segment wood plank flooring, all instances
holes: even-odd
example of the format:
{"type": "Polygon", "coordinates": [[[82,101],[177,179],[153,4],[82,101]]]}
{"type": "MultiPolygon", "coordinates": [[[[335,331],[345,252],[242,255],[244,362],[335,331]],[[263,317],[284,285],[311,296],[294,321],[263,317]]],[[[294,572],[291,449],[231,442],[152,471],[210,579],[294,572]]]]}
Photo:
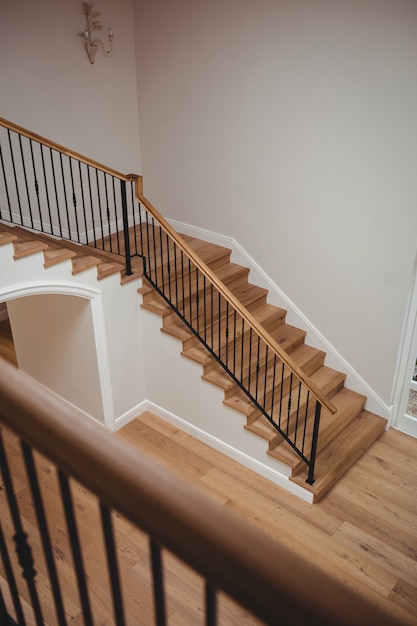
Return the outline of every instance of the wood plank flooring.
{"type": "MultiPolygon", "coordinates": [[[[267,534],[289,546],[409,625],[417,625],[417,441],[393,429],[386,432],[319,504],[309,505],[150,413],[144,413],[115,435],[150,455],[197,486],[223,506],[234,509],[267,534]]],[[[129,609],[128,624],[152,624],[153,609],[149,589],[149,554],[145,537],[117,515],[115,522],[123,584],[129,609]]],[[[109,603],[107,575],[100,548],[99,521],[96,501],[81,487],[75,484],[76,507],[89,578],[94,588],[92,602],[99,615],[98,625],[113,624],[109,603]]],[[[82,623],[74,579],[71,573],[68,543],[57,498],[56,481],[48,460],[40,459],[39,473],[52,525],[52,538],[60,575],[65,577],[64,592],[68,622],[74,626],[82,623]]],[[[202,580],[170,555],[166,555],[169,625],[203,625],[201,597],[202,580]]],[[[34,513],[27,496],[26,480],[14,437],[8,436],[7,442],[13,461],[13,471],[21,505],[28,527],[34,532],[34,513]]],[[[221,598],[220,624],[258,624],[256,620],[227,599],[221,598]]],[[[39,566],[39,586],[49,625],[57,622],[50,601],[44,566],[39,566]]],[[[0,354],[12,361],[11,337],[5,322],[0,322],[0,354]]],[[[2,525],[7,529],[10,523],[7,510],[3,503],[0,510],[2,525]]],[[[40,546],[34,546],[41,562],[40,546]]]]}

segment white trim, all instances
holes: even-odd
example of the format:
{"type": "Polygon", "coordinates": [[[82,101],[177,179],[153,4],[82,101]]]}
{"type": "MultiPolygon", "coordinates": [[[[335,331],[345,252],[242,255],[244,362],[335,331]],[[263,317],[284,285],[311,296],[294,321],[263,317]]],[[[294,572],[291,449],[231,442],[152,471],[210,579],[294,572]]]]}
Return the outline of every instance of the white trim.
{"type": "Polygon", "coordinates": [[[287,322],[308,331],[308,344],[326,352],[326,365],[327,365],[347,374],[346,385],[353,390],[366,396],[367,400],[366,408],[388,420],[387,427],[391,424],[393,406],[386,404],[359,374],[327,340],[319,331],[304,315],[298,308],[261,268],[256,262],[242,247],[235,239],[170,219],[169,222],[178,232],[232,249],[232,261],[250,268],[251,274],[250,280],[259,286],[269,289],[268,302],[287,310],[287,322]]]}
{"type": "Polygon", "coordinates": [[[92,317],[94,338],[96,351],[97,363],[102,402],[104,422],[105,426],[111,431],[114,427],[114,402],[112,389],[110,368],[106,334],[102,296],[100,294],[90,300],[92,317]]]}
{"type": "Polygon", "coordinates": [[[159,417],[206,444],[246,467],[268,479],[282,488],[309,503],[313,503],[313,495],[312,493],[289,480],[286,476],[244,453],[223,441],[213,436],[167,410],[150,401],[146,401],[146,410],[154,413],[159,417]]]}
{"type": "Polygon", "coordinates": [[[149,410],[149,401],[145,399],[137,405],[125,413],[121,415],[114,420],[114,431],[116,431],[123,427],[138,417],[142,413],[149,410]]]}

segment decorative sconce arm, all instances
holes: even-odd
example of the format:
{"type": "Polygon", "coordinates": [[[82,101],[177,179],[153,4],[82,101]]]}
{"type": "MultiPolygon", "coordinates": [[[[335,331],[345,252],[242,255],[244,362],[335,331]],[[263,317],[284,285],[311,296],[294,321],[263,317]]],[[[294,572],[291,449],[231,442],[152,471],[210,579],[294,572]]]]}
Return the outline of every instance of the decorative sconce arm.
{"type": "Polygon", "coordinates": [[[100,12],[94,10],[95,5],[94,3],[82,2],[83,12],[86,18],[86,25],[84,31],[79,33],[79,36],[83,38],[84,42],[84,49],[86,50],[90,63],[93,64],[95,60],[98,44],[100,44],[106,54],[110,54],[112,50],[113,38],[113,32],[110,24],[108,28],[108,34],[109,48],[106,48],[103,42],[100,38],[94,37],[93,34],[96,31],[102,30],[102,26],[99,20],[100,12]]]}

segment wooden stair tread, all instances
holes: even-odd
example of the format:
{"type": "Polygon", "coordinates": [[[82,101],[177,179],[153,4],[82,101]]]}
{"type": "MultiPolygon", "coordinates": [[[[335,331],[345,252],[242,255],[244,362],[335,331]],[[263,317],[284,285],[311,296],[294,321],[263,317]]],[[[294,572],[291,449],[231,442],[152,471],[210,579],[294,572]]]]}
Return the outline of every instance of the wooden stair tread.
{"type": "Polygon", "coordinates": [[[42,242],[35,239],[23,239],[19,237],[13,242],[14,250],[14,259],[17,260],[29,256],[38,252],[41,252],[47,249],[48,244],[42,242]]]}
{"type": "Polygon", "coordinates": [[[97,277],[99,281],[107,277],[118,273],[120,274],[124,271],[124,267],[120,263],[114,262],[100,262],[97,268],[97,277]]]}
{"type": "MultiPolygon", "coordinates": [[[[366,399],[366,397],[362,395],[344,387],[332,397],[332,403],[337,407],[337,412],[333,415],[324,409],[321,414],[317,452],[319,452],[329,444],[331,440],[338,436],[341,431],[363,411],[366,399]]],[[[293,476],[305,466],[303,462],[286,441],[280,440],[273,448],[268,450],[268,454],[273,457],[291,467],[293,476]]],[[[311,431],[306,434],[305,446],[307,450],[310,448],[312,437],[311,431]]]]}
{"type": "Polygon", "coordinates": [[[10,243],[16,240],[17,236],[10,232],[6,232],[0,231],[0,245],[10,243]]]}
{"type": "Polygon", "coordinates": [[[49,247],[44,250],[44,268],[50,267],[63,261],[68,260],[74,257],[76,253],[70,250],[63,247],[49,247]]]}
{"type": "Polygon", "coordinates": [[[97,266],[101,263],[100,259],[94,256],[90,255],[77,255],[71,259],[72,263],[72,274],[75,275],[91,268],[97,266]]]}
{"type": "Polygon", "coordinates": [[[305,482],[308,474],[307,468],[303,468],[302,472],[291,478],[293,482],[303,487],[314,494],[314,502],[319,501],[329,490],[363,454],[385,430],[386,420],[364,409],[357,418],[349,424],[340,434],[338,438],[333,440],[321,453],[316,459],[315,474],[316,479],[313,485],[309,485],[305,482]]]}

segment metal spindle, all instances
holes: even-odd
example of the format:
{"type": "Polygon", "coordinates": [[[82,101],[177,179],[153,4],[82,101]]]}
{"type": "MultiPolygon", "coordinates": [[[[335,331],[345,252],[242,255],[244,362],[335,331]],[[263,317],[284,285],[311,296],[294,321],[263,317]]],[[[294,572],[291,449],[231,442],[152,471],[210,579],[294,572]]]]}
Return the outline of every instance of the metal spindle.
{"type": "Polygon", "coordinates": [[[105,542],[105,547],[112,592],[112,598],[116,626],[125,626],[125,620],[123,602],[122,596],[118,563],[117,559],[114,535],[110,510],[100,501],[100,509],[102,525],[105,542]]]}
{"type": "MultiPolygon", "coordinates": [[[[73,211],[75,219],[75,223],[76,235],[77,241],[80,242],[80,234],[78,221],[77,204],[77,199],[76,195],[74,182],[73,165],[73,159],[69,157],[70,180],[71,178],[72,195],[73,211]]],[[[73,240],[72,233],[70,230],[70,239],[73,240]]]]}
{"type": "Polygon", "coordinates": [[[31,156],[32,168],[34,180],[35,193],[36,195],[38,210],[40,224],[40,228],[42,232],[44,231],[43,218],[42,218],[40,198],[39,189],[39,185],[37,177],[33,148],[33,143],[30,138],[29,144],[31,156]]]}
{"type": "Polygon", "coordinates": [[[62,223],[60,211],[60,206],[58,196],[58,192],[56,176],[54,161],[53,156],[53,151],[50,147],[50,157],[53,180],[55,194],[55,198],[57,215],[59,230],[59,236],[62,237],[62,223]]]}
{"type": "MultiPolygon", "coordinates": [[[[0,142],[0,159],[2,167],[3,178],[4,182],[7,201],[8,211],[10,215],[10,219],[11,217],[11,206],[9,192],[6,174],[4,161],[2,148],[0,142]]],[[[2,208],[0,205],[0,219],[4,219],[2,208]]]]}
{"type": "Polygon", "coordinates": [[[8,504],[12,519],[15,532],[13,539],[16,545],[16,551],[18,558],[19,564],[22,570],[22,575],[26,582],[37,626],[43,626],[43,619],[41,607],[37,590],[35,578],[37,573],[35,567],[31,548],[28,542],[28,535],[24,531],[21,520],[19,509],[8,462],[3,442],[2,433],[0,429],[0,467],[3,478],[8,504]]]}
{"type": "Polygon", "coordinates": [[[77,583],[81,605],[85,626],[93,626],[93,622],[87,586],[86,577],[81,551],[81,547],[78,532],[75,516],[73,503],[68,478],[61,470],[58,470],[58,475],[61,494],[69,536],[77,583]]]}
{"type": "Polygon", "coordinates": [[[124,238],[125,258],[125,272],[127,276],[132,274],[131,264],[130,243],[130,239],[128,221],[127,203],[126,190],[126,182],[122,180],[120,181],[121,187],[121,199],[122,203],[123,225],[124,238]]]}
{"type": "Polygon", "coordinates": [[[205,594],[206,616],[206,626],[217,626],[217,594],[215,588],[206,580],[205,589],[205,594]]]}
{"type": "Polygon", "coordinates": [[[57,574],[46,516],[40,489],[36,467],[34,461],[32,450],[28,444],[21,442],[21,446],[25,463],[27,475],[33,500],[44,553],[50,579],[57,619],[57,623],[61,626],[66,626],[66,622],[61,592],[57,574]]]}
{"type": "MultiPolygon", "coordinates": [[[[91,213],[92,226],[92,230],[94,245],[96,248],[96,233],[95,216],[93,200],[93,195],[91,179],[91,169],[90,165],[87,165],[87,176],[88,182],[89,194],[91,213]]],[[[86,232],[87,243],[89,243],[88,236],[88,232],[86,232]]]]}
{"type": "Polygon", "coordinates": [[[8,129],[8,137],[9,141],[10,155],[12,163],[12,168],[14,176],[15,186],[17,201],[17,205],[19,209],[20,223],[23,224],[23,217],[21,201],[20,197],[18,180],[14,154],[12,141],[10,129],[8,129]]]}
{"type": "MultiPolygon", "coordinates": [[[[29,189],[28,180],[26,169],[25,157],[24,156],[22,140],[22,136],[19,134],[18,136],[19,140],[21,160],[23,171],[23,176],[26,190],[26,194],[28,205],[30,224],[31,228],[33,228],[33,220],[29,189]]],[[[22,221],[23,226],[25,221],[22,221]]]]}
{"type": "Polygon", "coordinates": [[[312,440],[310,456],[308,477],[306,482],[311,485],[315,482],[314,475],[317,446],[319,428],[321,411],[321,405],[319,401],[316,401],[314,423],[312,440]]]}
{"type": "Polygon", "coordinates": [[[4,535],[2,526],[0,522],[0,552],[3,563],[5,577],[8,583],[14,609],[19,626],[25,626],[26,622],[24,616],[19,594],[15,578],[4,535]]]}
{"type": "Polygon", "coordinates": [[[40,144],[40,150],[44,180],[45,190],[45,194],[47,206],[49,222],[49,230],[52,235],[53,231],[53,222],[52,217],[50,200],[49,193],[48,182],[46,172],[46,168],[44,154],[44,148],[43,144],[40,144]]]}
{"type": "Polygon", "coordinates": [[[150,542],[151,562],[154,593],[153,592],[155,612],[155,620],[156,626],[166,626],[166,620],[165,595],[164,589],[163,572],[161,553],[160,548],[151,538],[150,542]]]}
{"type": "Polygon", "coordinates": [[[70,236],[71,229],[70,228],[70,222],[69,213],[68,202],[66,186],[65,177],[64,165],[63,162],[62,153],[59,153],[59,154],[61,169],[62,182],[64,194],[65,208],[67,223],[67,234],[66,239],[70,236]]]}

